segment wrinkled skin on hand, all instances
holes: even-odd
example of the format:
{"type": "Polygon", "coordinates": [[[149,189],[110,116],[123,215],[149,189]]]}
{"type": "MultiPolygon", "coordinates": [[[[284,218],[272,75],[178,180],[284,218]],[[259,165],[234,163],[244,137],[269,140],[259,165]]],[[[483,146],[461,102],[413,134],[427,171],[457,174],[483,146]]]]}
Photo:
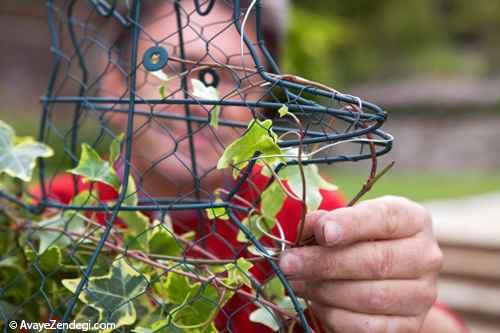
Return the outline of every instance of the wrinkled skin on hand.
{"type": "Polygon", "coordinates": [[[284,253],[280,260],[280,265],[298,295],[311,301],[312,309],[325,328],[335,333],[421,332],[425,319],[437,296],[436,280],[441,266],[442,254],[432,232],[432,224],[430,214],[420,205],[404,198],[389,196],[362,202],[353,207],[342,208],[330,212],[321,210],[310,213],[307,217],[304,233],[304,240],[313,236],[318,245],[306,246],[292,249],[284,253]]]}

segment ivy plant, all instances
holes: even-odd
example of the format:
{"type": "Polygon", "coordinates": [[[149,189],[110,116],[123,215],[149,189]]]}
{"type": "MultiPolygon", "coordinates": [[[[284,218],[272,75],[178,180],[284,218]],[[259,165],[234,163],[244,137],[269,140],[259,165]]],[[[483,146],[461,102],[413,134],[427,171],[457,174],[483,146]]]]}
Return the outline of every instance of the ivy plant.
{"type": "MultiPolygon", "coordinates": [[[[65,298],[73,297],[84,276],[83,272],[105,232],[110,232],[98,257],[91,275],[87,277],[76,304],[75,318],[91,322],[112,322],[131,331],[140,333],[180,331],[191,333],[217,333],[216,319],[224,305],[235,295],[246,298],[258,307],[250,314],[250,320],[265,325],[275,331],[280,328],[280,316],[293,310],[291,301],[278,278],[273,278],[264,284],[253,277],[254,263],[242,256],[231,261],[198,259],[189,255],[188,250],[201,251],[205,249],[192,248],[193,233],[176,234],[167,218],[162,222],[151,218],[139,210],[139,190],[133,176],[128,177],[126,189],[115,168],[116,162],[120,159],[124,136],[119,134],[112,140],[107,157],[102,157],[90,144],[82,143],[78,165],[66,171],[84,183],[101,184],[111,187],[123,199],[119,202],[115,199],[103,201],[93,186],[76,193],[66,209],[45,209],[35,214],[2,198],[0,226],[4,232],[0,234],[0,285],[11,285],[0,302],[0,313],[16,316],[14,309],[32,295],[42,290],[54,304],[65,298]],[[77,208],[84,207],[108,207],[104,210],[95,211],[77,208]],[[114,221],[110,220],[114,208],[120,208],[114,221]],[[262,291],[262,295],[256,297],[256,290],[262,291]]],[[[298,151],[280,148],[280,138],[273,130],[273,120],[252,119],[241,136],[226,147],[217,164],[219,170],[231,170],[234,179],[240,178],[251,161],[255,161],[262,173],[269,181],[256,202],[248,204],[248,214],[242,217],[242,222],[258,240],[272,236],[274,241],[279,240],[276,231],[280,213],[287,200],[301,200],[308,211],[316,210],[321,204],[321,190],[335,190],[335,186],[322,178],[316,166],[289,162],[308,156],[301,146],[298,151]]],[[[53,153],[50,147],[31,138],[19,138],[8,124],[0,121],[0,178],[2,191],[22,200],[28,200],[19,194],[31,181],[37,158],[49,158],[53,153]]],[[[216,206],[206,210],[207,218],[218,223],[231,223],[230,206],[225,204],[221,192],[215,195],[216,206]]],[[[218,100],[220,95],[216,88],[205,86],[203,82],[193,79],[191,96],[204,100],[218,100]]],[[[24,318],[39,322],[48,311],[46,299],[41,298],[34,301],[31,307],[23,313],[24,318]]],[[[220,122],[220,106],[214,106],[210,112],[209,125],[216,131],[220,122]]],[[[160,98],[165,98],[165,86],[169,79],[164,72],[152,73],[162,84],[159,90],[160,98]]],[[[297,118],[284,105],[277,112],[280,117],[297,118]]],[[[254,258],[263,254],[248,243],[248,254],[254,258]]],[[[236,239],[243,244],[249,241],[240,230],[236,239]]],[[[271,250],[267,255],[276,255],[271,250]]]]}

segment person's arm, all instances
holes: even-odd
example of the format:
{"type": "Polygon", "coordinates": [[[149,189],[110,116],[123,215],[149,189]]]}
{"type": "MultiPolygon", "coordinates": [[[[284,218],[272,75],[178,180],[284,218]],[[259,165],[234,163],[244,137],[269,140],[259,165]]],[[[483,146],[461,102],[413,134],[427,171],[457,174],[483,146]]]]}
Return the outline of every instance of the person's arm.
{"type": "MultiPolygon", "coordinates": [[[[333,211],[317,211],[308,215],[304,235],[304,240],[314,235],[317,245],[306,246],[289,250],[281,257],[280,264],[297,294],[312,301],[312,309],[324,327],[337,333],[420,332],[428,313],[435,301],[437,293],[436,281],[442,260],[442,254],[433,235],[430,215],[423,207],[407,199],[396,197],[384,197],[362,202],[353,207],[340,208],[333,211]]],[[[425,325],[432,325],[430,320],[425,325]]],[[[425,329],[435,329],[428,326],[425,329]]]]}

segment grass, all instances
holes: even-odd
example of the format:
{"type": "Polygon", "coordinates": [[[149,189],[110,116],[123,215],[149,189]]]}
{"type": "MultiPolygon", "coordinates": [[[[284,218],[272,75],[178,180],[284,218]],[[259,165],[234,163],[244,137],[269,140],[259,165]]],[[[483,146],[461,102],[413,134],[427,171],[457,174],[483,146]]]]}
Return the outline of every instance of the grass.
{"type": "MultiPolygon", "coordinates": [[[[442,173],[406,172],[394,172],[390,171],[376,183],[370,192],[365,195],[362,199],[367,199],[389,194],[404,196],[417,201],[427,201],[437,199],[455,198],[481,194],[494,191],[500,191],[500,172],[470,172],[450,173],[446,174],[442,173]]],[[[359,190],[364,182],[363,175],[349,171],[340,170],[337,172],[331,172],[332,177],[341,190],[348,198],[352,198],[359,190]]]]}

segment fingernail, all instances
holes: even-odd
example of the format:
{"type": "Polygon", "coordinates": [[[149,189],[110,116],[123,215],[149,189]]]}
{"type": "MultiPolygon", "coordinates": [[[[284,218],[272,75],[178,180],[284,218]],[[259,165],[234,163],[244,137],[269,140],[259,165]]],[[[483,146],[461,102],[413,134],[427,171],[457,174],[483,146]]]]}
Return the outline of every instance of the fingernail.
{"type": "Polygon", "coordinates": [[[340,242],[342,235],[342,230],[341,226],[336,223],[331,221],[328,222],[328,221],[323,224],[323,229],[325,241],[327,245],[334,245],[340,242]]]}
{"type": "Polygon", "coordinates": [[[285,252],[281,257],[280,262],[280,267],[284,274],[287,275],[294,275],[298,273],[302,270],[302,259],[297,255],[293,253],[289,252],[285,252]]]}

